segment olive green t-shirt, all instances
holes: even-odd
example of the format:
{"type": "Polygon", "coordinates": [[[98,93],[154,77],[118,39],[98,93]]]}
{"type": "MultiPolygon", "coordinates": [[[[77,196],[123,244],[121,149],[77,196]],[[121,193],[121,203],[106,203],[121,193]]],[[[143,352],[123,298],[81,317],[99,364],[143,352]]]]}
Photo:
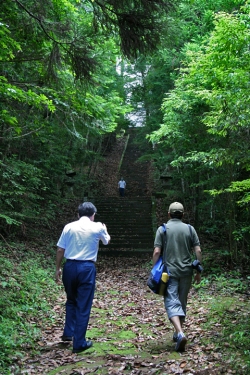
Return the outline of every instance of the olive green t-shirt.
{"type": "Polygon", "coordinates": [[[199,239],[194,227],[190,226],[191,228],[192,237],[191,238],[190,230],[187,224],[178,219],[171,219],[165,224],[166,228],[166,236],[162,227],[162,226],[158,228],[156,234],[154,243],[154,247],[159,247],[163,250],[165,246],[165,255],[163,259],[166,263],[171,275],[175,277],[183,277],[187,276],[192,275],[193,271],[192,265],[193,257],[193,246],[200,246],[199,239]]]}

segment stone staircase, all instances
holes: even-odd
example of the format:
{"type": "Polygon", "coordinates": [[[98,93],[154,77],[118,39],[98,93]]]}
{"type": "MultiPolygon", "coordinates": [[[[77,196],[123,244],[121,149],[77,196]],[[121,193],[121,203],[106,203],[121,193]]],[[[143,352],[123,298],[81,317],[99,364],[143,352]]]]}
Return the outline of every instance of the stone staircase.
{"type": "Polygon", "coordinates": [[[108,198],[101,198],[94,201],[98,209],[98,213],[95,220],[100,221],[106,224],[111,238],[111,242],[107,247],[100,244],[100,250],[103,249],[108,248],[108,250],[131,251],[152,252],[153,238],[151,208],[151,200],[147,197],[126,198],[112,197],[108,198]]]}
{"type": "Polygon", "coordinates": [[[99,254],[111,254],[114,252],[126,255],[138,255],[138,253],[152,253],[154,237],[152,215],[152,204],[150,192],[148,186],[148,163],[139,163],[138,160],[140,153],[137,146],[134,142],[136,134],[136,129],[131,129],[129,133],[130,137],[123,158],[120,170],[119,176],[117,176],[117,183],[122,175],[127,184],[125,192],[125,197],[120,197],[117,192],[117,196],[101,196],[93,199],[98,211],[95,220],[103,222],[107,225],[108,231],[111,236],[111,243],[107,246],[100,244],[99,254]]]}

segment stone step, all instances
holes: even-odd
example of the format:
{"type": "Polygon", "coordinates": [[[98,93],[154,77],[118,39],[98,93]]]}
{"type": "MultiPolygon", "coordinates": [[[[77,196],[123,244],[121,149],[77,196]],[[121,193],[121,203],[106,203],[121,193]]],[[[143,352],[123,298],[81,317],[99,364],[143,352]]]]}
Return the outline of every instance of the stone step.
{"type": "Polygon", "coordinates": [[[125,257],[139,257],[143,256],[146,258],[142,258],[142,262],[145,262],[146,260],[150,261],[153,253],[152,249],[139,249],[141,248],[135,249],[125,249],[124,251],[120,249],[115,249],[111,248],[109,249],[99,249],[98,256],[99,257],[100,256],[125,257]]]}
{"type": "Polygon", "coordinates": [[[99,249],[138,249],[151,250],[153,253],[153,246],[149,244],[126,244],[120,243],[118,244],[113,244],[115,245],[109,244],[111,245],[106,247],[104,246],[100,246],[99,249]]]}
{"type": "Polygon", "coordinates": [[[136,225],[137,228],[141,228],[142,229],[147,228],[149,229],[151,227],[152,221],[151,219],[144,220],[139,222],[140,221],[134,220],[136,221],[128,219],[130,218],[124,219],[124,220],[119,217],[118,216],[116,221],[110,220],[109,218],[105,218],[103,217],[95,221],[104,223],[108,226],[110,227],[111,226],[118,229],[122,227],[124,229],[129,229],[133,230],[134,226],[136,225]]]}
{"type": "Polygon", "coordinates": [[[127,243],[134,243],[141,242],[150,243],[153,241],[154,237],[152,234],[152,236],[150,235],[144,236],[142,235],[138,236],[131,234],[123,235],[125,236],[120,235],[116,236],[114,233],[114,232],[108,230],[112,240],[112,243],[116,242],[116,243],[120,242],[127,243]]]}
{"type": "Polygon", "coordinates": [[[151,209],[149,209],[146,211],[142,211],[140,210],[139,212],[133,211],[128,211],[125,209],[120,211],[112,211],[112,212],[109,210],[105,212],[97,213],[95,217],[95,219],[98,219],[99,215],[100,217],[103,216],[110,217],[110,219],[115,216],[124,217],[124,218],[127,217],[128,214],[130,218],[136,217],[135,218],[136,220],[140,219],[144,216],[146,217],[150,217],[151,213],[151,209]]]}
{"type": "Polygon", "coordinates": [[[111,238],[112,245],[113,244],[121,243],[126,244],[137,244],[139,243],[148,244],[152,245],[154,240],[153,236],[143,237],[139,237],[129,236],[129,238],[125,236],[123,238],[122,236],[116,237],[111,233],[109,231],[111,238]]]}
{"type": "Polygon", "coordinates": [[[114,250],[114,249],[118,250],[127,249],[138,249],[146,251],[153,253],[153,246],[150,246],[150,244],[145,245],[143,244],[122,244],[112,245],[112,247],[110,243],[110,245],[105,247],[104,246],[100,246],[99,249],[99,251],[102,251],[103,249],[107,251],[110,250],[114,250]]]}
{"type": "Polygon", "coordinates": [[[124,236],[131,236],[133,235],[135,237],[151,237],[151,230],[150,232],[148,228],[138,228],[137,226],[137,230],[136,233],[133,229],[129,228],[124,229],[123,227],[114,227],[109,225],[107,228],[109,233],[112,234],[117,237],[124,236]]]}
{"type": "Polygon", "coordinates": [[[97,212],[98,216],[100,214],[107,213],[112,214],[117,213],[115,212],[121,213],[125,210],[129,213],[151,212],[151,204],[146,205],[148,206],[143,206],[141,205],[137,207],[133,206],[131,207],[127,206],[120,207],[115,205],[111,206],[100,207],[100,205],[99,204],[97,212]]]}
{"type": "Polygon", "coordinates": [[[96,205],[98,211],[95,220],[106,224],[108,231],[111,236],[111,240],[110,244],[106,246],[100,243],[100,254],[106,254],[116,256],[121,253],[134,255],[139,254],[148,254],[152,255],[154,239],[152,217],[152,201],[150,196],[143,195],[146,190],[147,172],[148,168],[146,163],[141,163],[137,162],[140,155],[138,148],[133,142],[134,132],[135,130],[131,130],[130,138],[123,159],[120,171],[120,176],[123,176],[127,183],[127,187],[125,191],[125,197],[114,196],[110,197],[98,196],[91,201],[96,205]]]}

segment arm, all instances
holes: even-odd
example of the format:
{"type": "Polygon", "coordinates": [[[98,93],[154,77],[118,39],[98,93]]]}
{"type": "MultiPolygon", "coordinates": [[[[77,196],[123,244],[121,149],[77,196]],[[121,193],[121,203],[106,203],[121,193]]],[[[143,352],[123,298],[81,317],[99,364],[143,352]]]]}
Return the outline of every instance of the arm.
{"type": "MultiPolygon", "coordinates": [[[[194,250],[197,260],[200,261],[201,264],[202,260],[202,255],[200,246],[196,245],[195,247],[194,245],[194,250]]],[[[196,283],[200,283],[201,279],[201,275],[200,273],[196,271],[196,275],[195,275],[194,279],[196,283]]]]}
{"type": "Polygon", "coordinates": [[[200,246],[194,246],[194,250],[197,260],[201,261],[200,262],[201,264],[202,260],[202,255],[200,246]]]}
{"type": "Polygon", "coordinates": [[[107,231],[107,228],[105,224],[104,223],[102,224],[104,231],[104,233],[102,233],[101,240],[104,245],[106,245],[110,243],[111,238],[107,231]]]}
{"type": "Polygon", "coordinates": [[[162,241],[162,237],[160,228],[158,228],[156,232],[154,243],[154,248],[153,257],[152,262],[153,260],[153,266],[157,262],[161,254],[161,249],[163,245],[162,241]]]}
{"type": "Polygon", "coordinates": [[[152,258],[153,264],[153,265],[157,262],[161,254],[161,248],[159,247],[155,247],[154,249],[153,256],[153,260],[152,258]]]}
{"type": "Polygon", "coordinates": [[[61,273],[62,275],[61,264],[62,260],[64,256],[65,249],[64,249],[60,247],[57,248],[56,261],[56,282],[59,282],[60,281],[61,273]]]}

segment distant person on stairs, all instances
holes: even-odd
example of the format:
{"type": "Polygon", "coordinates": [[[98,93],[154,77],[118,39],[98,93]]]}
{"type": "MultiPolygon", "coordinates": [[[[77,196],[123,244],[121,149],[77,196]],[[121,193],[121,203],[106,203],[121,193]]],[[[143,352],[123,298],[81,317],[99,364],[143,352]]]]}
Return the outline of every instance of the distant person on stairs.
{"type": "Polygon", "coordinates": [[[154,245],[153,262],[155,264],[163,252],[165,261],[170,274],[170,280],[164,298],[164,303],[168,317],[175,329],[173,340],[176,344],[175,351],[184,351],[187,339],[182,330],[183,324],[185,322],[187,301],[188,294],[192,283],[193,269],[197,270],[194,278],[195,282],[200,282],[202,269],[201,264],[202,257],[199,239],[195,230],[193,227],[182,222],[184,211],[183,205],[177,202],[170,204],[168,213],[169,219],[165,225],[158,228],[156,233],[154,245]],[[194,263],[192,259],[193,253],[195,253],[197,259],[194,263]]]}
{"type": "Polygon", "coordinates": [[[119,191],[121,197],[124,197],[126,185],[126,183],[123,178],[122,176],[121,179],[118,183],[118,187],[119,191]]]}
{"type": "Polygon", "coordinates": [[[96,207],[90,202],[85,202],[79,205],[78,210],[78,214],[79,220],[67,224],[64,228],[57,244],[56,267],[56,281],[59,282],[62,273],[61,268],[61,263],[64,257],[67,258],[63,268],[63,274],[62,279],[67,297],[66,306],[66,314],[65,323],[62,341],[73,341],[73,353],[79,353],[91,347],[93,341],[86,341],[85,337],[94,295],[96,272],[95,263],[97,259],[99,240],[105,245],[109,244],[110,236],[107,231],[106,225],[99,222],[94,222],[94,218],[97,211],[96,207]]]}

